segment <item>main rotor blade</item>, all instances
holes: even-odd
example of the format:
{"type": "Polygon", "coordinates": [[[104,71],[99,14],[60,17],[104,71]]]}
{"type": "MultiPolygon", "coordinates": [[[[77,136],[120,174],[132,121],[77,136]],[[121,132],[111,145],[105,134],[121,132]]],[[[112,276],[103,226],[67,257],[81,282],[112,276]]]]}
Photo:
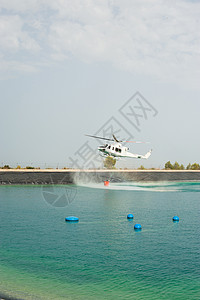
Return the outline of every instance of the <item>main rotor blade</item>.
{"type": "Polygon", "coordinates": [[[115,140],[111,139],[95,136],[91,135],[87,135],[87,134],[84,136],[88,136],[94,138],[105,140],[109,141],[113,141],[115,140]]]}
{"type": "Polygon", "coordinates": [[[124,141],[122,142],[133,143],[149,143],[151,142],[147,142],[135,141],[124,141]]]}
{"type": "Polygon", "coordinates": [[[115,141],[120,143],[124,141],[119,141],[113,133],[113,138],[115,141]]]}

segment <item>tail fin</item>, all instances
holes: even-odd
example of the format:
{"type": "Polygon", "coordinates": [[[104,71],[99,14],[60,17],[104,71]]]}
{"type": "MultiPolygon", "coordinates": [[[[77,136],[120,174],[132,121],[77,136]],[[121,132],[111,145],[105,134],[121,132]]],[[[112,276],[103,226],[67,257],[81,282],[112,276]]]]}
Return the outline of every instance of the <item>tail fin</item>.
{"type": "Polygon", "coordinates": [[[151,155],[152,151],[152,148],[150,151],[146,153],[143,157],[144,159],[148,159],[151,155]]]}

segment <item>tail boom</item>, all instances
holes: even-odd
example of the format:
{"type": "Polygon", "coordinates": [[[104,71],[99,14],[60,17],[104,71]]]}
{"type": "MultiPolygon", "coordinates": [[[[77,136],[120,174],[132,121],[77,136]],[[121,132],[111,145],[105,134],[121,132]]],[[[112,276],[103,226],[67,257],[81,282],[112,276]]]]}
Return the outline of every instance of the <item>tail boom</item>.
{"type": "Polygon", "coordinates": [[[131,153],[126,153],[129,154],[125,156],[127,157],[141,159],[147,159],[151,156],[152,150],[151,150],[144,155],[135,154],[131,153]]]}

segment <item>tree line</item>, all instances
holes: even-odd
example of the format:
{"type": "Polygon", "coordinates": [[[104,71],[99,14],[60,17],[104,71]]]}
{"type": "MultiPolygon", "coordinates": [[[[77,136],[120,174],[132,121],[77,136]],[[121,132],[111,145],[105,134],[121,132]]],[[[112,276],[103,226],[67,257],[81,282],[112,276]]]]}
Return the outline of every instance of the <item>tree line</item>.
{"type": "MultiPolygon", "coordinates": [[[[188,164],[186,168],[185,167],[183,164],[179,164],[177,161],[173,164],[169,161],[165,163],[165,170],[200,170],[200,164],[196,163],[191,164],[191,163],[188,164]]],[[[104,167],[108,169],[114,169],[115,167],[116,161],[117,160],[112,157],[106,157],[104,161],[104,167]]],[[[141,170],[145,170],[145,167],[142,165],[137,169],[141,170]]],[[[154,169],[156,168],[152,168],[150,169],[154,169]]]]}
{"type": "Polygon", "coordinates": [[[23,168],[20,166],[19,165],[15,168],[12,167],[8,165],[3,165],[5,166],[0,167],[2,169],[40,169],[40,167],[36,168],[31,166],[27,166],[24,168],[23,168]]]}
{"type": "Polygon", "coordinates": [[[168,170],[200,170],[200,164],[196,163],[191,164],[191,163],[188,164],[186,168],[185,168],[183,164],[179,165],[179,163],[177,161],[173,164],[172,165],[170,161],[169,161],[165,163],[165,169],[168,170]]]}
{"type": "MultiPolygon", "coordinates": [[[[179,164],[177,161],[173,164],[169,161],[165,163],[165,165],[164,169],[167,170],[200,170],[200,164],[196,163],[191,164],[191,163],[188,164],[186,168],[185,167],[183,164],[179,164]]],[[[104,163],[104,168],[109,169],[115,169],[116,159],[112,157],[109,156],[105,158],[104,163]]],[[[22,169],[40,169],[40,167],[36,168],[32,166],[25,166],[27,167],[23,168],[22,169]]],[[[1,169],[11,169],[13,168],[8,165],[4,165],[1,169]]],[[[146,168],[142,165],[137,169],[141,170],[145,170],[146,168]]],[[[22,167],[18,165],[16,168],[16,169],[20,169],[22,167]]],[[[156,168],[151,168],[151,170],[154,170],[156,168]]],[[[62,168],[65,169],[69,169],[67,168],[62,168]]],[[[50,168],[45,168],[48,169],[50,168]]]]}

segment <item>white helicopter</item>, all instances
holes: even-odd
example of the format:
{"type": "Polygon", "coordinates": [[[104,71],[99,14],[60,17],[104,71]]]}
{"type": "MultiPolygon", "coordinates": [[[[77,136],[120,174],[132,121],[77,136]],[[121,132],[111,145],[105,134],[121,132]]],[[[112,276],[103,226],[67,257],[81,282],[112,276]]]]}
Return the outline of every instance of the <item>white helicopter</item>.
{"type": "Polygon", "coordinates": [[[101,137],[90,135],[85,135],[90,137],[114,142],[114,143],[111,144],[111,143],[103,145],[104,146],[99,146],[98,149],[99,150],[101,155],[106,157],[107,156],[112,156],[116,158],[123,158],[123,157],[143,159],[148,159],[150,156],[152,152],[152,150],[151,150],[144,155],[134,154],[128,151],[129,149],[128,147],[122,146],[122,144],[120,143],[127,142],[137,143],[141,143],[143,142],[131,141],[120,141],[116,138],[114,134],[113,135],[113,139],[112,139],[101,137]]]}

